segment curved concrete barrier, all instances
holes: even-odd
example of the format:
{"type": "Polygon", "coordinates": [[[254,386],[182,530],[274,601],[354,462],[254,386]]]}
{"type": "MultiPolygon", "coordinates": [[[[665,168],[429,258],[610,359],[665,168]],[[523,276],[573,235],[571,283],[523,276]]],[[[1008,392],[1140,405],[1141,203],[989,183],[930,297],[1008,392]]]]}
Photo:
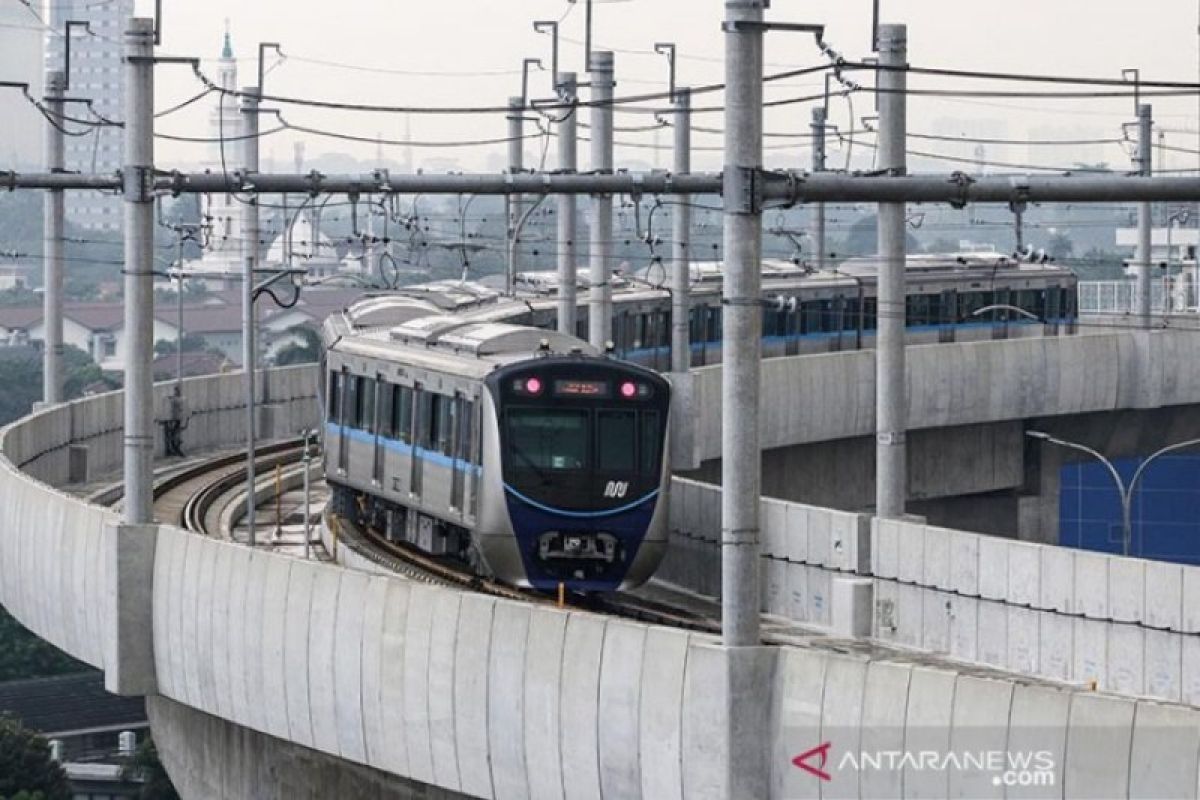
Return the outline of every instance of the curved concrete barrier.
{"type": "MultiPolygon", "coordinates": [[[[962,792],[1064,797],[1196,797],[1198,710],[1050,685],[893,649],[846,651],[838,642],[729,651],[706,637],[585,613],[480,597],[195,536],[168,526],[154,526],[145,611],[152,650],[153,716],[164,734],[165,757],[186,788],[206,796],[261,796],[261,781],[286,788],[321,765],[349,776],[345,785],[393,797],[427,789],[411,783],[388,787],[371,777],[385,774],[471,796],[502,798],[945,796],[962,792]],[[1014,751],[1044,756],[1043,770],[1014,770],[1012,780],[1053,780],[1053,787],[1002,784],[1010,777],[968,754],[1014,751]],[[1155,752],[1172,756],[1170,769],[1145,768],[1155,752]],[[947,766],[945,756],[961,752],[960,762],[947,766]],[[234,755],[240,741],[253,755],[234,755]],[[943,753],[931,763],[921,752],[943,753]]],[[[70,473],[59,452],[82,437],[96,444],[113,438],[121,407],[109,396],[50,410],[8,428],[0,438],[0,599],[32,630],[107,671],[123,668],[111,597],[124,589],[102,556],[112,517],[32,478],[17,463],[53,482],[70,473]],[[53,431],[76,413],[89,422],[66,437],[53,431]]],[[[860,516],[768,502],[768,561],[786,563],[787,605],[811,616],[827,614],[829,576],[881,568],[870,556],[871,531],[860,516]]],[[[996,581],[979,570],[979,604],[976,633],[996,627],[982,616],[984,602],[1016,612],[1016,600],[1040,597],[1045,586],[996,581]]],[[[696,527],[691,553],[709,547],[714,488],[686,485],[675,513],[696,527]]],[[[278,408],[281,425],[310,422],[314,403],[297,378],[297,393],[278,408]]],[[[909,576],[970,544],[933,535],[930,559],[895,564],[909,576]]],[[[922,615],[939,589],[895,578],[876,578],[913,594],[922,615]]],[[[233,414],[219,385],[237,376],[211,377],[211,415],[233,414]]],[[[222,425],[198,426],[192,435],[223,443],[237,437],[222,425]]],[[[711,581],[710,566],[696,578],[711,581]]]]}

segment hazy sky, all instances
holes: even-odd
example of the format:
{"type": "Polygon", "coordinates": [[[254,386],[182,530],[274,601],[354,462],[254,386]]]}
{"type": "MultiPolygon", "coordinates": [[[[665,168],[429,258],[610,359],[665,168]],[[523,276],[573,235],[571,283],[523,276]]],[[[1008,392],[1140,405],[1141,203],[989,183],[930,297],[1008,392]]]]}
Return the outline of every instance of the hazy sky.
{"type": "MultiPolygon", "coordinates": [[[[227,17],[238,56],[244,59],[240,83],[252,84],[255,43],[278,40],[291,58],[270,72],[268,93],[398,105],[497,105],[519,91],[521,58],[536,55],[549,64],[550,38],[532,31],[531,20],[563,18],[562,68],[582,71],[583,6],[558,0],[166,0],[164,53],[216,58],[227,17]],[[385,73],[350,69],[304,59],[389,70],[385,73]]],[[[1140,67],[1144,78],[1197,82],[1197,0],[1004,0],[882,0],[884,21],[908,23],[912,65],[1118,78],[1123,67],[1140,67]]],[[[700,84],[722,80],[721,0],[595,0],[595,43],[617,50],[618,95],[652,91],[666,79],[666,60],[651,51],[656,40],[678,42],[680,83],[700,84]]],[[[1133,100],[913,99],[909,119],[912,132],[995,136],[1120,136],[1120,124],[1132,117],[1133,100]]],[[[828,42],[851,60],[869,55],[871,0],[776,0],[769,12],[771,19],[825,23],[828,42]]],[[[404,115],[323,112],[294,107],[287,112],[291,122],[371,137],[405,138],[404,115]]],[[[456,117],[413,115],[410,123],[414,140],[503,137],[504,116],[456,117]]],[[[1154,98],[1156,118],[1167,131],[1166,144],[1196,150],[1197,98],[1154,98]]],[[[810,36],[770,33],[767,48],[767,72],[822,63],[810,36]]],[[[1124,165],[1128,155],[1114,146],[1079,150],[991,148],[988,157],[1059,163],[1102,157],[1124,165]]],[[[187,67],[165,66],[158,69],[158,104],[161,109],[195,93],[199,87],[187,67]]],[[[454,158],[463,169],[495,167],[502,147],[417,151],[415,158],[454,158]]],[[[767,130],[787,133],[808,128],[809,105],[787,105],[767,113],[767,130]]],[[[205,130],[207,108],[196,107],[158,121],[162,132],[194,135],[205,130]]],[[[1005,89],[1055,89],[1048,86],[913,77],[909,86],[1005,89]]],[[[771,85],[767,98],[798,97],[818,90],[819,80],[801,77],[771,85]]],[[[280,169],[291,165],[291,133],[265,139],[262,152],[280,169]]],[[[202,160],[202,147],[159,142],[159,163],[202,160]]],[[[376,147],[309,138],[308,153],[342,150],[373,160],[376,147]]],[[[797,145],[794,151],[770,150],[769,163],[806,165],[810,156],[797,145]]],[[[654,150],[618,148],[618,161],[651,161],[654,150]]],[[[833,123],[849,128],[848,105],[840,99],[833,106],[833,123]]],[[[855,117],[873,114],[872,98],[864,93],[854,100],[855,117]]],[[[550,88],[547,72],[532,75],[533,95],[545,96],[550,88]]],[[[1169,153],[1169,166],[1193,167],[1197,155],[1169,153]]],[[[645,125],[650,117],[621,113],[617,125],[645,125]]],[[[653,133],[627,133],[620,140],[652,145],[653,133]]],[[[718,152],[700,151],[697,166],[716,167],[718,152]]],[[[697,125],[720,128],[719,113],[697,116],[697,125]]],[[[718,135],[696,134],[697,146],[720,146],[718,135]]],[[[139,13],[152,14],[154,0],[138,0],[139,13]]],[[[938,150],[936,143],[909,141],[913,149],[938,150]]],[[[403,149],[387,147],[386,157],[402,161],[403,149]]],[[[720,103],[719,93],[704,97],[704,105],[720,103]]],[[[964,153],[963,147],[952,144],[940,152],[964,153]]],[[[540,157],[540,148],[530,143],[529,159],[540,157]]],[[[661,136],[665,160],[671,135],[661,136]]]]}

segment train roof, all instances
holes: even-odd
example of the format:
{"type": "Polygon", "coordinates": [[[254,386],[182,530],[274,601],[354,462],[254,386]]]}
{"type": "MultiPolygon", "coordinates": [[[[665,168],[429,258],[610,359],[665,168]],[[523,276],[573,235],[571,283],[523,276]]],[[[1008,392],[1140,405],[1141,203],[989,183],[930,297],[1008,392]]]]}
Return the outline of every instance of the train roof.
{"type": "MultiPolygon", "coordinates": [[[[468,304],[456,313],[447,313],[433,302],[412,296],[411,292],[363,298],[326,323],[326,339],[330,350],[382,358],[395,357],[403,353],[406,361],[431,369],[466,374],[482,375],[501,365],[544,355],[599,355],[598,350],[582,340],[554,331],[512,324],[502,320],[514,314],[514,307],[525,308],[525,304],[511,301],[468,304]]],[[[436,291],[421,291],[428,287],[421,287],[416,294],[423,298],[438,296],[436,291]]],[[[457,286],[447,286],[450,295],[457,286]]]]}

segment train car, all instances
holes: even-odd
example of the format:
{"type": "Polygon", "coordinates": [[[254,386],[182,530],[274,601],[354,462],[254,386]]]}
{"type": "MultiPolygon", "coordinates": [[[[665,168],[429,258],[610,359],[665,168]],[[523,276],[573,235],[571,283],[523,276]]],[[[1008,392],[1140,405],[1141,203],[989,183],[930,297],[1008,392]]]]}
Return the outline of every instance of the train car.
{"type": "MultiPolygon", "coordinates": [[[[1000,253],[909,256],[907,264],[906,340],[911,344],[959,342],[989,339],[1074,334],[1078,318],[1077,278],[1071,270],[1051,263],[1031,263],[1000,253]]],[[[767,358],[873,347],[878,316],[877,295],[879,262],[876,258],[848,259],[833,270],[816,271],[787,262],[764,261],[762,283],[763,301],[763,355],[767,358]]],[[[668,368],[670,339],[670,301],[665,292],[643,288],[639,294],[630,293],[616,304],[612,337],[617,355],[658,369],[668,368]]],[[[722,265],[718,263],[692,264],[692,305],[689,323],[693,366],[717,363],[721,360],[722,316],[722,265]]],[[[662,266],[656,266],[640,273],[642,285],[670,285],[662,266]]]]}
{"type": "MultiPolygon", "coordinates": [[[[957,342],[999,338],[1067,335],[1075,333],[1078,318],[1076,277],[1070,269],[1051,263],[1036,263],[1003,253],[916,254],[907,260],[907,341],[912,344],[957,342]]],[[[872,257],[843,260],[835,269],[819,271],[789,261],[765,260],[762,265],[763,327],[763,355],[767,358],[873,347],[877,322],[878,259],[872,257]]],[[[614,278],[612,338],[615,356],[659,370],[670,369],[671,310],[669,265],[658,263],[614,278]]],[[[721,362],[723,263],[692,262],[689,329],[693,367],[721,362]]],[[[480,313],[492,319],[504,319],[551,329],[556,323],[557,275],[543,271],[518,274],[519,300],[501,298],[480,313]]],[[[586,339],[588,327],[587,286],[581,275],[576,335],[586,339]]]]}
{"type": "Polygon", "coordinates": [[[460,559],[508,584],[542,590],[613,591],[640,585],[652,575],[665,552],[668,479],[666,458],[670,384],[652,371],[602,355],[575,337],[506,322],[472,319],[473,313],[446,314],[438,293],[418,290],[363,300],[327,320],[324,329],[325,476],[332,490],[334,511],[430,553],[460,559]]]}

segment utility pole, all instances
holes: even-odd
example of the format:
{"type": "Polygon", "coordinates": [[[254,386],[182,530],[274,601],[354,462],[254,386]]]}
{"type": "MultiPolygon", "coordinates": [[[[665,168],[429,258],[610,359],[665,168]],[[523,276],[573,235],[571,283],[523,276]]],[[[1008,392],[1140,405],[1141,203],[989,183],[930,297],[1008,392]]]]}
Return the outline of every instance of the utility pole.
{"type": "MultiPolygon", "coordinates": [[[[812,109],[811,131],[812,135],[812,169],[814,173],[824,172],[826,168],[826,110],[824,106],[818,106],[812,109]]],[[[826,246],[826,220],[824,203],[816,203],[814,207],[814,230],[815,266],[817,270],[825,270],[826,246]]]]}
{"type": "Polygon", "coordinates": [[[723,245],[725,256],[722,401],[722,642],[730,648],[753,647],[760,645],[760,538],[761,460],[759,413],[761,357],[762,139],[763,5],[760,1],[726,0],[725,59],[726,104],[723,201],[724,209],[723,245]]]}
{"type": "MultiPolygon", "coordinates": [[[[590,238],[589,342],[603,352],[612,338],[612,298],[611,273],[613,197],[610,193],[595,193],[592,198],[592,212],[590,238]]],[[[614,56],[612,51],[593,51],[589,64],[589,79],[593,104],[590,117],[591,135],[591,171],[599,176],[613,173],[613,130],[614,56]]]]}
{"type": "MultiPolygon", "coordinates": [[[[573,336],[577,334],[577,203],[575,195],[559,195],[557,200],[559,253],[558,258],[558,331],[573,336]]],[[[575,102],[578,90],[576,73],[568,72],[555,75],[555,81],[562,99],[573,104],[558,125],[558,151],[559,171],[564,174],[576,174],[578,167],[578,106],[575,102]]]]}
{"type": "MultiPolygon", "coordinates": [[[[1138,231],[1135,272],[1136,276],[1137,320],[1140,327],[1149,328],[1151,324],[1151,290],[1152,228],[1152,204],[1146,201],[1138,203],[1138,231]]],[[[1152,173],[1152,107],[1148,103],[1137,107],[1138,139],[1138,154],[1136,166],[1138,175],[1149,177],[1152,173]]]]}
{"type": "MultiPolygon", "coordinates": [[[[879,204],[878,225],[879,255],[878,339],[876,353],[877,379],[876,515],[883,518],[899,518],[905,513],[907,482],[907,458],[906,437],[907,415],[905,334],[906,312],[906,279],[905,202],[885,202],[879,204]]],[[[905,25],[880,25],[878,40],[880,68],[878,75],[879,138],[878,165],[890,176],[903,176],[906,172],[906,98],[907,34],[905,25]]]]}
{"type": "MultiPolygon", "coordinates": [[[[255,281],[259,256],[258,244],[260,223],[257,196],[250,200],[245,213],[245,226],[242,252],[244,261],[243,290],[243,365],[245,380],[247,461],[246,465],[247,487],[246,514],[248,543],[252,548],[256,545],[254,488],[255,482],[256,416],[256,364],[257,360],[255,300],[255,281]]],[[[244,90],[242,110],[244,145],[244,169],[248,176],[255,176],[259,170],[258,131],[259,88],[251,87],[244,90]]]]}
{"type": "Polygon", "coordinates": [[[246,413],[245,419],[247,452],[246,473],[246,510],[247,542],[252,548],[256,544],[255,521],[255,459],[256,437],[255,398],[255,346],[256,348],[254,301],[254,276],[253,259],[246,257],[244,261],[243,304],[243,358],[244,362],[246,413]]]}
{"type": "Polygon", "coordinates": [[[152,466],[154,437],[153,424],[154,416],[152,363],[153,357],[154,182],[154,77],[153,72],[154,20],[146,18],[131,18],[125,34],[125,63],[126,83],[124,165],[122,174],[125,205],[125,233],[124,324],[127,335],[125,355],[124,461],[123,477],[125,485],[124,518],[128,524],[152,523],[152,466]]]}
{"type": "Polygon", "coordinates": [[[1021,253],[1024,248],[1023,217],[1027,205],[1023,202],[1016,202],[1009,204],[1014,216],[1014,229],[1016,252],[1021,253]]]}
{"type": "MultiPolygon", "coordinates": [[[[44,195],[44,262],[43,293],[45,331],[44,340],[43,401],[47,406],[63,402],[63,297],[64,263],[65,197],[62,189],[50,189],[44,195]]],[[[46,123],[45,132],[45,155],[47,171],[51,173],[64,173],[64,134],[62,129],[63,97],[65,89],[65,74],[59,71],[49,71],[46,75],[46,101],[48,114],[58,121],[46,123]]]]}
{"type": "MultiPolygon", "coordinates": [[[[511,175],[517,175],[523,172],[523,138],[525,97],[510,97],[508,103],[508,151],[509,171],[511,175]]],[[[522,216],[522,208],[523,204],[521,195],[508,195],[506,202],[508,213],[507,227],[509,240],[506,250],[507,255],[506,274],[506,290],[509,295],[514,293],[517,268],[516,259],[516,243],[517,229],[522,216]]]]}
{"type": "MultiPolygon", "coordinates": [[[[682,195],[677,198],[673,216],[672,273],[672,324],[671,371],[677,374],[687,373],[690,369],[690,262],[688,250],[691,232],[690,195],[682,195]]],[[[675,92],[674,137],[674,157],[673,172],[677,175],[689,174],[691,167],[691,94],[689,88],[677,88],[675,92]]]]}
{"type": "Polygon", "coordinates": [[[177,226],[175,231],[177,236],[176,259],[177,281],[177,303],[176,307],[177,315],[176,370],[176,396],[181,399],[183,395],[183,363],[184,341],[184,302],[183,298],[184,286],[183,260],[185,237],[182,228],[177,226]]]}
{"type": "MultiPolygon", "coordinates": [[[[690,289],[691,276],[689,251],[691,235],[690,194],[676,197],[673,214],[671,290],[672,310],[671,366],[672,398],[671,437],[671,462],[674,470],[694,469],[694,395],[691,374],[690,318],[691,312],[690,289]]],[[[673,174],[678,175],[689,174],[691,167],[691,95],[689,88],[674,88],[674,153],[673,174]]]]}

